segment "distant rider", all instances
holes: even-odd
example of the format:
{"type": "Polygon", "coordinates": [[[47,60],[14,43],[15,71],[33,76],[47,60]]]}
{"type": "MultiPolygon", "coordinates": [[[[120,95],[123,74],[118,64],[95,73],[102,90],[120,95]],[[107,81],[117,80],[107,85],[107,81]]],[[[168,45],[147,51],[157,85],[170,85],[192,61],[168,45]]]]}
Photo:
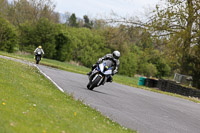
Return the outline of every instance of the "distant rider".
{"type": "Polygon", "coordinates": [[[107,80],[107,82],[112,82],[112,77],[114,75],[118,72],[118,70],[120,62],[119,60],[120,56],[120,52],[119,51],[115,51],[111,54],[106,54],[104,57],[100,58],[99,59],[96,64],[95,63],[92,67],[92,70],[86,75],[90,76],[91,75],[93,70],[96,68],[97,64],[99,64],[104,60],[110,60],[114,62],[115,66],[112,68],[114,68],[112,72],[112,76],[111,75],[107,80]]]}
{"type": "Polygon", "coordinates": [[[42,46],[38,46],[35,50],[34,52],[35,54],[35,60],[37,56],[40,56],[40,60],[41,58],[44,53],[43,48],[42,50],[42,46]]]}

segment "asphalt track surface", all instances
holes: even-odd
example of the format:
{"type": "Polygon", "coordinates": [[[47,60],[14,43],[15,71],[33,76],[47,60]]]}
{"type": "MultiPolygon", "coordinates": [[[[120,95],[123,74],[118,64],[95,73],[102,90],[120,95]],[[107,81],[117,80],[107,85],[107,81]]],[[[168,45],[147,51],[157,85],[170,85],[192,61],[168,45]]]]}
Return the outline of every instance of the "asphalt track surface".
{"type": "Polygon", "coordinates": [[[115,83],[107,83],[103,86],[98,87],[91,91],[86,88],[88,82],[88,78],[86,75],[78,74],[56,69],[40,65],[38,66],[41,70],[58,84],[65,92],[69,94],[73,94],[75,98],[83,100],[85,104],[87,104],[101,112],[106,116],[126,127],[134,130],[138,130],[139,133],[200,133],[200,104],[199,104],[183,99],[162,94],[144,90],[123,85],[115,83]]]}
{"type": "MultiPolygon", "coordinates": [[[[200,104],[195,103],[187,100],[158,93],[153,92],[131,87],[115,83],[107,83],[103,86],[96,88],[92,91],[88,90],[86,86],[88,82],[88,77],[85,75],[73,73],[40,65],[37,65],[40,70],[48,76],[59,86],[63,89],[65,93],[72,94],[74,95],[76,99],[81,99],[85,103],[96,109],[106,116],[124,126],[131,129],[136,130],[140,133],[200,133],[200,104]]],[[[34,65],[28,62],[3,56],[0,55],[0,57],[16,61],[30,65],[34,65]]]]}

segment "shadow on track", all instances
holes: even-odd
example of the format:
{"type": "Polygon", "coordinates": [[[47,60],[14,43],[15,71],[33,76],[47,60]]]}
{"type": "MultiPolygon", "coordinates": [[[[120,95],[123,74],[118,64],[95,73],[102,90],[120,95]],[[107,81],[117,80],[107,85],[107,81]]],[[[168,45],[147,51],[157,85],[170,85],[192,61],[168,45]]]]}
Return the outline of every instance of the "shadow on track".
{"type": "Polygon", "coordinates": [[[95,90],[89,90],[92,92],[101,94],[111,96],[117,97],[114,95],[113,95],[99,91],[95,90]]]}

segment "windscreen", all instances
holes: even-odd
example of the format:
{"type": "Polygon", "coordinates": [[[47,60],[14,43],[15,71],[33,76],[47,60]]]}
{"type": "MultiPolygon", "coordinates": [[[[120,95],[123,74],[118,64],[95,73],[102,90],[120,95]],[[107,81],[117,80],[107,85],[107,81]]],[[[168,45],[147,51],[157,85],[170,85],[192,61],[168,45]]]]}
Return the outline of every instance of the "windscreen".
{"type": "Polygon", "coordinates": [[[108,66],[109,68],[113,66],[114,66],[114,65],[113,61],[109,60],[105,60],[102,62],[106,65],[104,66],[108,66]]]}

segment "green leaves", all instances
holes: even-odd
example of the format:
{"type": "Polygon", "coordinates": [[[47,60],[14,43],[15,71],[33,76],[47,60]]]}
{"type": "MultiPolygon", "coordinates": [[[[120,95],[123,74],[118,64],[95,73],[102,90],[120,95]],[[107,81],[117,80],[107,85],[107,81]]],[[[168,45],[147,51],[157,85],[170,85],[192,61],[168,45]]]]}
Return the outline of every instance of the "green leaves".
{"type": "MultiPolygon", "coordinates": [[[[200,39],[199,35],[200,27],[199,28],[200,21],[199,23],[200,15],[199,17],[200,1],[198,0],[168,0],[164,9],[159,8],[158,6],[155,15],[151,18],[154,18],[150,21],[149,26],[156,37],[157,37],[164,42],[165,42],[164,45],[163,49],[166,55],[170,61],[172,65],[172,70],[178,71],[179,73],[187,75],[193,75],[194,83],[195,84],[199,84],[196,82],[199,82],[200,76],[196,76],[196,73],[198,73],[200,69],[196,67],[191,67],[191,63],[195,66],[199,66],[199,62],[193,63],[196,61],[193,57],[197,54],[192,46],[199,45],[200,39]]],[[[158,70],[164,73],[169,70],[168,66],[166,66],[160,70],[158,70]]],[[[159,60],[156,64],[157,67],[162,65],[165,61],[159,60]]]]}
{"type": "Polygon", "coordinates": [[[111,51],[106,47],[106,46],[104,37],[99,34],[94,32],[89,29],[85,28],[67,28],[68,32],[73,36],[72,43],[73,50],[72,57],[73,60],[80,62],[84,65],[88,67],[91,67],[92,64],[96,63],[97,59],[103,56],[109,52],[111,51]]]}
{"type": "Polygon", "coordinates": [[[70,16],[69,21],[69,26],[76,27],[80,26],[79,25],[77,22],[77,19],[75,13],[74,13],[70,16]]]}
{"type": "Polygon", "coordinates": [[[135,73],[136,73],[137,69],[139,66],[138,67],[137,61],[136,54],[132,53],[128,52],[130,53],[125,54],[121,56],[120,61],[119,73],[125,75],[134,77],[135,73]]]}
{"type": "Polygon", "coordinates": [[[71,48],[73,48],[72,43],[72,39],[70,33],[66,32],[68,31],[64,31],[59,33],[55,36],[56,42],[56,53],[54,58],[61,61],[70,61],[72,57],[72,54],[71,53],[73,49],[71,48]]]}
{"type": "Polygon", "coordinates": [[[18,35],[14,26],[11,24],[5,19],[0,16],[0,50],[1,50],[9,52],[13,52],[18,49],[18,35]]]}

